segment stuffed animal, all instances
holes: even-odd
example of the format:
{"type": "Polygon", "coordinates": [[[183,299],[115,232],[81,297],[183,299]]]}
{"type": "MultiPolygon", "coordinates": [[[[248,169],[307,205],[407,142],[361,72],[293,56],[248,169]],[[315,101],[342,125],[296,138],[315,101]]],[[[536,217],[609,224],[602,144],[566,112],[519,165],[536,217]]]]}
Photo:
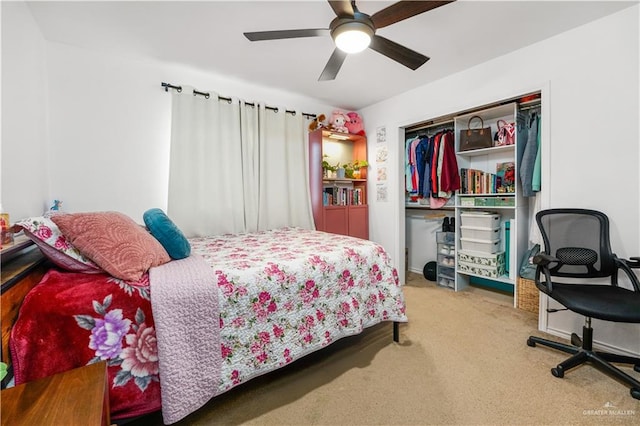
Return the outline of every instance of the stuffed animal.
{"type": "Polygon", "coordinates": [[[348,130],[345,124],[348,120],[348,118],[342,111],[338,110],[334,110],[332,114],[330,122],[331,128],[333,131],[348,133],[348,130]]]}
{"type": "Polygon", "coordinates": [[[311,122],[310,122],[308,127],[310,132],[314,131],[319,128],[322,128],[326,127],[326,117],[324,114],[320,114],[311,122]]]}
{"type": "Polygon", "coordinates": [[[361,136],[365,136],[364,125],[361,117],[355,112],[349,112],[345,115],[347,115],[348,119],[345,125],[348,129],[349,133],[356,134],[361,136]]]}

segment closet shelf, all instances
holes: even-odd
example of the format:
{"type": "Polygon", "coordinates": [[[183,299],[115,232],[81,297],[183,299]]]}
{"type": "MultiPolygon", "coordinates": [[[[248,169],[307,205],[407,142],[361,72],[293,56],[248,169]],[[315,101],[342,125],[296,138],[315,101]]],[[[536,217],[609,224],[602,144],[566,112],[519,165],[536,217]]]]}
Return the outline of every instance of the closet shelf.
{"type": "Polygon", "coordinates": [[[323,178],[323,182],[335,182],[337,183],[342,182],[364,182],[368,181],[365,179],[345,178],[323,178]]]}
{"type": "Polygon", "coordinates": [[[485,197],[489,196],[494,197],[512,197],[516,195],[515,193],[477,193],[475,194],[456,194],[460,197],[485,197]]]}
{"type": "Polygon", "coordinates": [[[484,155],[507,152],[515,150],[515,144],[513,145],[508,145],[493,147],[463,151],[459,151],[456,153],[458,156],[469,157],[473,157],[477,156],[484,155]]]}

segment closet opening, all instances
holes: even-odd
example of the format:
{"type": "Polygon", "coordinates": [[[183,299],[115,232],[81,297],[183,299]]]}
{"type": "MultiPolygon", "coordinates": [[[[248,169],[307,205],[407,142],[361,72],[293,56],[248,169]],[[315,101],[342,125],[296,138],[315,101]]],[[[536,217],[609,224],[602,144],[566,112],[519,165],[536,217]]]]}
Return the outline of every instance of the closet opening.
{"type": "Polygon", "coordinates": [[[401,211],[405,224],[405,275],[420,274],[437,285],[459,291],[472,287],[479,287],[510,296],[515,307],[517,303],[519,270],[523,261],[522,257],[533,244],[532,229],[534,213],[540,207],[542,138],[541,123],[542,91],[536,91],[519,96],[422,121],[403,128],[404,179],[402,184],[405,196],[401,211]]]}

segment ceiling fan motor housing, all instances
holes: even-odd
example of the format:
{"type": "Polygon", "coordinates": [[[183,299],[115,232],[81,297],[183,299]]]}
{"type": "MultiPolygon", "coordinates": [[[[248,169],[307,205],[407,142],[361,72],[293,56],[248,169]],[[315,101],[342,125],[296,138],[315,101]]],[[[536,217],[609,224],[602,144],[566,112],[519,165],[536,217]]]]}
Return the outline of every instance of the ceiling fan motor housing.
{"type": "Polygon", "coordinates": [[[355,30],[363,32],[369,35],[370,39],[375,33],[375,27],[369,16],[360,12],[355,12],[353,17],[338,17],[333,20],[330,25],[330,33],[333,39],[335,40],[337,36],[343,32],[355,30]]]}

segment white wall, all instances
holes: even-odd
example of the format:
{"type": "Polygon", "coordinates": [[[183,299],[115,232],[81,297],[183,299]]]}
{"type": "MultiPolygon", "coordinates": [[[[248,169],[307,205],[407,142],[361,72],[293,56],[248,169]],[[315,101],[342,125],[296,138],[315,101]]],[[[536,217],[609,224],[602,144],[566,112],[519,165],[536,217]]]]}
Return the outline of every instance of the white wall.
{"type": "Polygon", "coordinates": [[[9,6],[3,2],[3,34],[6,26],[12,37],[3,41],[3,87],[12,89],[3,93],[3,122],[13,124],[3,129],[3,207],[12,213],[12,219],[40,214],[53,198],[62,200],[66,211],[118,210],[141,222],[143,212],[152,207],[166,208],[170,141],[171,95],[161,88],[161,82],[192,86],[201,90],[311,113],[329,112],[335,107],[299,95],[262,87],[179,65],[103,53],[52,42],[43,41],[26,6],[21,3],[9,6]],[[51,147],[49,172],[46,167],[46,157],[42,155],[44,142],[48,138],[51,147]],[[19,183],[12,174],[19,171],[26,172],[28,182],[19,183]],[[49,113],[48,130],[45,126],[45,110],[49,113]],[[6,161],[15,161],[11,169],[5,166],[6,161]],[[38,187],[48,181],[51,189],[38,187]]]}
{"type": "Polygon", "coordinates": [[[224,96],[232,96],[312,113],[328,111],[333,108],[303,97],[248,84],[177,65],[149,62],[99,53],[55,43],[48,43],[48,70],[50,93],[50,137],[53,148],[52,159],[57,168],[51,172],[51,185],[56,198],[64,200],[65,207],[72,211],[117,209],[139,220],[146,209],[153,207],[166,208],[170,143],[171,95],[161,89],[161,82],[192,86],[201,91],[216,92],[224,96]]]}
{"type": "Polygon", "coordinates": [[[2,11],[2,109],[1,182],[0,199],[3,209],[11,214],[11,220],[42,213],[48,202],[48,147],[46,126],[47,118],[46,110],[47,94],[45,67],[45,45],[40,31],[25,4],[21,2],[2,2],[0,6],[2,11]]]}
{"type": "MultiPolygon", "coordinates": [[[[543,208],[569,206],[599,209],[608,214],[611,221],[612,246],[620,257],[640,255],[639,125],[639,26],[640,6],[635,5],[620,12],[403,94],[361,110],[368,135],[374,135],[377,127],[386,126],[390,157],[389,162],[396,167],[389,174],[389,202],[382,203],[370,196],[370,238],[382,244],[395,260],[402,278],[404,253],[404,216],[401,211],[404,202],[401,127],[541,89],[546,90],[543,94],[543,208]]],[[[609,343],[640,354],[640,327],[628,325],[606,334],[609,343]]],[[[567,315],[557,314],[549,318],[549,330],[564,333],[574,327],[567,315]]],[[[370,137],[370,163],[375,166],[375,137],[370,137]]],[[[370,194],[375,189],[370,182],[370,194]]]]}

